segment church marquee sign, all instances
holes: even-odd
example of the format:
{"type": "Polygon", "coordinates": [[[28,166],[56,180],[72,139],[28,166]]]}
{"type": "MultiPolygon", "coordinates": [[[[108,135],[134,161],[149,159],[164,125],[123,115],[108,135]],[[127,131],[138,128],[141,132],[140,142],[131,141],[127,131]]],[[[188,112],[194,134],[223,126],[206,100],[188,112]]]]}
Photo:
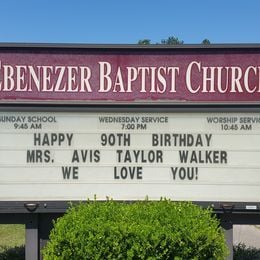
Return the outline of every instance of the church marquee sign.
{"type": "Polygon", "coordinates": [[[254,210],[259,209],[260,195],[260,48],[256,46],[215,46],[205,47],[191,46],[167,47],[153,46],[147,47],[125,46],[52,46],[6,45],[0,47],[0,202],[53,201],[76,201],[96,198],[102,201],[108,197],[118,200],[141,200],[147,197],[156,200],[165,197],[176,200],[216,203],[221,202],[247,203],[243,206],[254,210]]]}

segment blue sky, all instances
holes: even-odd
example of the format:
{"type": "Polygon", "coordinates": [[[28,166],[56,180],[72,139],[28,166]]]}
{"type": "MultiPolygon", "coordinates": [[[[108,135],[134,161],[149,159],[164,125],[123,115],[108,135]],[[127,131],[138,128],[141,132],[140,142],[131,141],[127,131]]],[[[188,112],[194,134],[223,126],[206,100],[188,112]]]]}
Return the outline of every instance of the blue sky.
{"type": "Polygon", "coordinates": [[[254,0],[141,0],[45,0],[0,0],[0,42],[58,43],[85,43],[134,44],[140,39],[148,38],[155,43],[174,35],[186,43],[199,43],[207,37],[212,43],[260,43],[260,0],[254,0]]]}

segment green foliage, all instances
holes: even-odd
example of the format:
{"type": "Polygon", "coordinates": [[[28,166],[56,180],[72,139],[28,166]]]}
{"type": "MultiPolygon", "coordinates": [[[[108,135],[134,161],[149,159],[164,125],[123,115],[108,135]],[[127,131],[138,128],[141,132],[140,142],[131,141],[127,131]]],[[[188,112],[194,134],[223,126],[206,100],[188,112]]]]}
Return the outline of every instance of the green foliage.
{"type": "Polygon", "coordinates": [[[171,36],[166,39],[162,39],[161,41],[161,44],[170,45],[177,45],[184,44],[184,41],[183,40],[179,40],[177,37],[171,36]]]}
{"type": "Polygon", "coordinates": [[[15,246],[17,247],[10,248],[4,247],[0,247],[0,259],[3,260],[24,260],[25,258],[25,247],[23,246],[15,246]]]}
{"type": "Polygon", "coordinates": [[[103,202],[87,202],[70,208],[68,212],[54,223],[54,228],[51,232],[49,242],[43,251],[45,260],[66,259],[164,259],[225,259],[227,252],[223,233],[216,218],[212,214],[211,210],[204,210],[190,203],[184,202],[172,202],[168,200],[154,202],[146,201],[131,203],[123,203],[111,201],[103,202]]]}
{"type": "MultiPolygon", "coordinates": [[[[167,45],[180,45],[184,44],[184,41],[179,39],[178,38],[174,36],[171,36],[166,39],[162,39],[160,43],[156,43],[156,44],[167,45]]],[[[137,42],[138,45],[149,45],[151,44],[151,40],[149,39],[142,39],[137,42]]],[[[206,45],[207,45],[211,44],[210,40],[206,38],[201,42],[201,44],[206,45]]]]}
{"type": "Polygon", "coordinates": [[[140,45],[150,45],[151,41],[150,39],[141,39],[143,40],[139,40],[137,44],[140,45]]]}
{"type": "Polygon", "coordinates": [[[236,260],[259,260],[260,258],[260,249],[258,249],[254,247],[247,247],[245,244],[241,243],[237,244],[239,245],[234,246],[234,252],[233,259],[236,260]]]}
{"type": "Polygon", "coordinates": [[[211,43],[208,39],[204,39],[202,42],[202,44],[207,45],[211,44],[211,43]]]}

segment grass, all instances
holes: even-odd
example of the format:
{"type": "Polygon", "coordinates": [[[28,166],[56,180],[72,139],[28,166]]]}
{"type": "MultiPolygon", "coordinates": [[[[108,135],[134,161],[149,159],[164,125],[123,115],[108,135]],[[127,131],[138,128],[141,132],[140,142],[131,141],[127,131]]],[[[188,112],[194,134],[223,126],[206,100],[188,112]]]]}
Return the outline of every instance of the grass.
{"type": "Polygon", "coordinates": [[[4,224],[0,225],[0,260],[24,260],[25,258],[25,250],[24,246],[25,242],[25,226],[23,225],[2,225],[4,224]]]}
{"type": "Polygon", "coordinates": [[[25,243],[25,226],[23,225],[2,225],[4,224],[0,225],[0,252],[1,252],[7,248],[11,248],[23,246],[25,243]]]}

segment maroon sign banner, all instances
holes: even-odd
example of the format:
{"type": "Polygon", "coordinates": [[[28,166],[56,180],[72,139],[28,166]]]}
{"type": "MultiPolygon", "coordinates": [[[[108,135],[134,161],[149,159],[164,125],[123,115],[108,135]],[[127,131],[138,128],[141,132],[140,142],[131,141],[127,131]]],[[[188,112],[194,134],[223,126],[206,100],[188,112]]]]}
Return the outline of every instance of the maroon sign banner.
{"type": "Polygon", "coordinates": [[[75,101],[88,102],[168,102],[172,103],[179,102],[260,102],[260,48],[216,47],[202,48],[164,48],[160,47],[156,48],[122,47],[113,47],[91,48],[87,45],[83,48],[72,47],[68,48],[56,46],[55,48],[48,47],[0,47],[0,102],[15,102],[19,101],[34,102],[54,102],[58,101],[71,102],[75,101]]]}

